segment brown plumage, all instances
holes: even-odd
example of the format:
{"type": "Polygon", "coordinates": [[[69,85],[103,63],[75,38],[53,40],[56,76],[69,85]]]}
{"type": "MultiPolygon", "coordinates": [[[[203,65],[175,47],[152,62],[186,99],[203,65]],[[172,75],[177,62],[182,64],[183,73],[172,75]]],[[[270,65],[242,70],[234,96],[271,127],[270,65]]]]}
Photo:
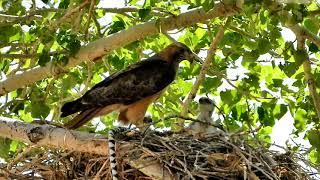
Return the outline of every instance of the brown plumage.
{"type": "Polygon", "coordinates": [[[175,78],[179,63],[186,59],[190,61],[194,59],[194,55],[190,49],[185,45],[181,43],[175,43],[168,46],[157,54],[145,60],[140,61],[119,72],[115,73],[93,87],[77,100],[64,104],[61,110],[61,118],[75,113],[80,112],[76,117],[64,125],[66,128],[73,129],[80,127],[94,117],[104,115],[116,110],[120,112],[118,119],[121,123],[126,124],[131,123],[137,126],[142,126],[144,117],[148,106],[158,98],[169,84],[172,83],[175,78]]]}

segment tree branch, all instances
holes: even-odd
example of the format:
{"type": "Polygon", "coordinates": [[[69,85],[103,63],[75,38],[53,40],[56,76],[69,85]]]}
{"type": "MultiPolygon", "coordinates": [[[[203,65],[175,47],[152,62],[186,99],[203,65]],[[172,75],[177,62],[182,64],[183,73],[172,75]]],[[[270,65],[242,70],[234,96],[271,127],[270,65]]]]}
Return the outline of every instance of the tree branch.
{"type": "Polygon", "coordinates": [[[87,40],[89,38],[88,35],[89,28],[92,14],[93,10],[94,7],[96,3],[95,0],[91,0],[91,3],[89,8],[88,13],[87,23],[85,29],[85,39],[87,40]]]}
{"type": "MultiPolygon", "coordinates": [[[[311,65],[308,57],[307,56],[303,63],[303,67],[304,71],[305,79],[308,85],[309,92],[313,100],[313,102],[317,115],[319,121],[320,119],[320,98],[318,93],[316,89],[316,85],[315,80],[312,74],[311,69],[311,65]]],[[[305,38],[301,32],[296,32],[297,42],[297,49],[303,51],[305,51],[305,38]]]]}
{"type": "Polygon", "coordinates": [[[11,15],[5,14],[0,14],[0,23],[1,21],[0,27],[8,26],[12,26],[11,25],[27,21],[36,20],[41,20],[44,18],[40,15],[37,14],[39,14],[47,12],[57,12],[61,13],[66,11],[64,9],[50,8],[45,8],[43,9],[39,9],[30,11],[26,14],[22,16],[11,15]]]}
{"type": "Polygon", "coordinates": [[[108,13],[120,13],[118,14],[129,12],[138,12],[139,10],[138,8],[134,7],[124,7],[122,8],[97,8],[95,9],[100,9],[106,11],[108,13]]]}
{"type": "MultiPolygon", "coordinates": [[[[38,53],[35,53],[37,54],[0,54],[0,59],[4,58],[13,59],[26,59],[39,57],[42,54],[38,53]]],[[[64,50],[60,50],[62,51],[57,51],[49,52],[49,55],[52,56],[62,54],[64,54],[68,52],[64,50]]]]}
{"type": "Polygon", "coordinates": [[[0,136],[3,137],[25,142],[29,144],[36,144],[42,146],[47,146],[75,151],[91,153],[103,155],[108,155],[108,145],[107,140],[105,137],[98,135],[80,132],[76,131],[72,131],[65,129],[47,125],[29,124],[24,123],[24,122],[4,117],[0,117],[0,136]]]}
{"type": "MultiPolygon", "coordinates": [[[[315,34],[310,31],[303,26],[296,23],[293,16],[287,11],[285,10],[279,10],[278,13],[279,16],[286,17],[287,20],[286,21],[283,25],[292,30],[296,35],[299,34],[300,36],[305,38],[311,41],[319,47],[320,47],[320,38],[315,34]]],[[[282,5],[276,2],[274,2],[270,4],[268,8],[272,10],[279,9],[283,9],[282,5]]]]}
{"type": "Polygon", "coordinates": [[[286,26],[291,29],[291,30],[297,34],[297,33],[304,38],[309,40],[315,44],[319,47],[320,47],[320,38],[318,36],[307,29],[305,27],[301,26],[298,24],[293,25],[287,24],[286,26]]]}
{"type": "MultiPolygon", "coordinates": [[[[71,131],[66,129],[48,125],[28,124],[21,121],[16,120],[4,117],[0,117],[0,137],[8,138],[28,143],[29,144],[35,144],[38,146],[47,146],[56,148],[61,149],[65,149],[70,151],[74,151],[97,154],[105,156],[108,156],[108,145],[107,138],[101,135],[89,133],[75,131],[71,131]]],[[[147,175],[156,179],[176,179],[168,170],[164,168],[162,164],[157,160],[153,158],[144,158],[142,151],[140,155],[135,153],[136,156],[132,157],[126,153],[134,148],[134,144],[129,142],[121,143],[118,149],[121,157],[131,166],[147,175]]]]}
{"type": "MultiPolygon", "coordinates": [[[[224,26],[221,26],[218,31],[218,32],[215,37],[208,50],[206,59],[202,65],[200,72],[196,79],[194,84],[193,85],[191,90],[188,95],[185,99],[182,105],[181,116],[186,116],[188,111],[189,105],[196,95],[197,92],[210,66],[214,55],[216,51],[217,47],[221,40],[224,34],[225,29],[228,24],[229,24],[230,20],[230,18],[229,18],[224,26]]],[[[184,119],[178,119],[176,130],[179,131],[183,129],[184,123],[184,119]]]]}
{"type": "MultiPolygon", "coordinates": [[[[88,44],[87,46],[82,47],[76,55],[72,57],[70,57],[68,63],[64,68],[71,68],[85,61],[94,61],[101,58],[101,57],[110,54],[114,50],[130,43],[148,36],[156,34],[160,32],[160,27],[162,32],[189,26],[193,24],[217,17],[231,16],[238,13],[239,8],[235,5],[230,5],[226,6],[220,2],[211,10],[207,12],[201,8],[197,8],[185,13],[183,13],[178,16],[174,16],[148,22],[134,26],[130,28],[111,35],[88,44]]],[[[5,80],[0,81],[0,96],[21,87],[32,84],[34,82],[53,75],[59,74],[65,71],[64,69],[50,62],[45,67],[37,67],[21,74],[9,77],[5,80]]]]}

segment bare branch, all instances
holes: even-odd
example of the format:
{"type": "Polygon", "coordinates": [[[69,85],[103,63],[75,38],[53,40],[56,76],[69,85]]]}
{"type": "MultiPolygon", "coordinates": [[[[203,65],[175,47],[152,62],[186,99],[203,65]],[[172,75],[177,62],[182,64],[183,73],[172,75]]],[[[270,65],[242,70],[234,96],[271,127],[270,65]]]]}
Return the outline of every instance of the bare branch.
{"type": "Polygon", "coordinates": [[[91,2],[88,12],[89,10],[88,14],[87,23],[85,30],[85,38],[88,39],[89,37],[88,36],[88,32],[91,18],[93,10],[94,7],[96,2],[94,1],[96,0],[91,0],[91,2]]]}
{"type": "Polygon", "coordinates": [[[122,8],[98,8],[96,9],[101,9],[106,11],[108,13],[120,13],[118,14],[129,12],[138,12],[139,10],[138,8],[134,7],[124,7],[122,8]]]}
{"type": "Polygon", "coordinates": [[[58,25],[62,24],[66,22],[70,22],[71,21],[73,16],[78,13],[86,6],[90,3],[89,0],[85,0],[83,3],[76,7],[67,11],[66,14],[52,25],[51,29],[55,29],[53,28],[60,26],[58,25]]]}
{"type": "MultiPolygon", "coordinates": [[[[110,54],[114,50],[135,41],[160,32],[159,25],[160,23],[161,31],[163,32],[188,26],[200,22],[217,17],[231,16],[238,13],[239,8],[235,5],[226,6],[221,3],[216,5],[212,10],[206,12],[203,8],[197,8],[185,13],[183,13],[178,16],[174,16],[152,21],[137,25],[109,36],[90,43],[86,46],[82,47],[76,55],[69,58],[68,64],[64,67],[67,69],[75,66],[85,61],[95,61],[106,55],[110,54]]],[[[9,77],[5,80],[0,81],[0,96],[21,87],[31,84],[36,81],[43,79],[47,77],[65,72],[65,70],[50,62],[45,67],[37,67],[21,74],[9,77]]]]}

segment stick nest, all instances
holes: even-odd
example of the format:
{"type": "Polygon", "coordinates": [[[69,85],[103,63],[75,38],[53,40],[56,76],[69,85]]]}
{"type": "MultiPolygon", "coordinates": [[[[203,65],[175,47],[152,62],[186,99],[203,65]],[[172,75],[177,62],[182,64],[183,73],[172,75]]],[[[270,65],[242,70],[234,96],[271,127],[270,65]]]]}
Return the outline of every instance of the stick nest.
{"type": "MultiPolygon", "coordinates": [[[[213,134],[196,137],[185,134],[160,133],[155,131],[150,131],[143,135],[135,131],[121,130],[116,137],[117,147],[117,160],[118,164],[117,169],[121,179],[158,179],[147,174],[155,169],[147,170],[150,164],[136,165],[146,159],[154,165],[158,165],[158,171],[168,173],[172,179],[248,179],[252,180],[265,179],[297,180],[312,179],[316,179],[315,174],[311,169],[304,155],[297,152],[292,152],[288,151],[282,154],[268,150],[268,145],[252,140],[248,140],[248,136],[241,136],[237,135],[229,136],[223,136],[220,134],[213,134]],[[302,161],[305,165],[301,166],[302,161]],[[143,168],[148,171],[142,171],[143,168]]],[[[0,167],[0,176],[13,179],[111,179],[111,175],[109,167],[109,158],[105,156],[51,149],[40,147],[29,147],[19,154],[11,162],[0,167]]]]}

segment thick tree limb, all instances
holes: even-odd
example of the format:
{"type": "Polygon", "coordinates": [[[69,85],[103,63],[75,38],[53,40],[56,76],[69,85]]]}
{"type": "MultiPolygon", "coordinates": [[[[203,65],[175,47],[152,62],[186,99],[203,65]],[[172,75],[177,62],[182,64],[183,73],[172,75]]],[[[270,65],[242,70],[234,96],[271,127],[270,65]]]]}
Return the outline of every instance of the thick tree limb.
{"type": "MultiPolygon", "coordinates": [[[[4,117],[0,117],[0,137],[8,138],[24,142],[30,144],[35,144],[38,146],[44,146],[73,151],[98,154],[100,155],[107,156],[109,151],[108,150],[108,145],[106,137],[90,133],[81,132],[75,131],[71,131],[66,129],[48,125],[28,124],[21,121],[8,118],[4,117]]],[[[124,161],[128,163],[132,167],[137,169],[153,179],[175,179],[174,175],[170,174],[168,170],[166,170],[158,160],[153,158],[143,158],[143,153],[140,154],[140,156],[131,157],[126,153],[133,149],[133,144],[129,142],[121,143],[122,144],[118,147],[120,156],[124,158],[124,161]]]]}
{"type": "Polygon", "coordinates": [[[0,117],[0,136],[28,143],[29,144],[36,144],[42,146],[48,146],[57,148],[66,149],[72,151],[86,152],[103,155],[108,155],[108,145],[107,140],[105,137],[93,134],[86,133],[75,131],[70,131],[66,129],[61,128],[48,125],[28,124],[21,121],[16,120],[4,117],[0,117]]]}
{"type": "MultiPolygon", "coordinates": [[[[192,25],[193,24],[217,17],[226,16],[231,16],[238,13],[238,6],[234,5],[226,5],[219,3],[211,10],[207,12],[200,8],[195,9],[185,13],[178,15],[180,16],[163,18],[159,20],[152,21],[137,25],[130,28],[111,35],[88,44],[87,46],[82,47],[76,55],[69,58],[69,61],[65,68],[70,68],[76,66],[82,62],[91,60],[93,61],[111,53],[114,50],[130,43],[148,36],[156,34],[160,32],[160,28],[163,32],[167,31],[192,25]]],[[[49,63],[43,67],[37,67],[21,74],[9,77],[5,80],[0,81],[0,96],[21,87],[32,84],[34,82],[45,78],[54,75],[64,72],[62,68],[51,63],[49,63]]]]}
{"type": "MultiPolygon", "coordinates": [[[[229,23],[230,19],[228,19],[226,24],[225,25],[220,27],[208,50],[206,59],[202,65],[200,72],[196,79],[194,84],[193,85],[191,90],[188,95],[185,99],[182,105],[181,116],[186,116],[187,114],[189,105],[196,95],[197,92],[202,82],[205,77],[210,66],[212,62],[213,57],[216,51],[217,47],[221,40],[224,34],[225,28],[229,23]]],[[[183,128],[184,124],[184,119],[179,119],[178,122],[178,126],[176,130],[179,131],[183,128]]]]}

